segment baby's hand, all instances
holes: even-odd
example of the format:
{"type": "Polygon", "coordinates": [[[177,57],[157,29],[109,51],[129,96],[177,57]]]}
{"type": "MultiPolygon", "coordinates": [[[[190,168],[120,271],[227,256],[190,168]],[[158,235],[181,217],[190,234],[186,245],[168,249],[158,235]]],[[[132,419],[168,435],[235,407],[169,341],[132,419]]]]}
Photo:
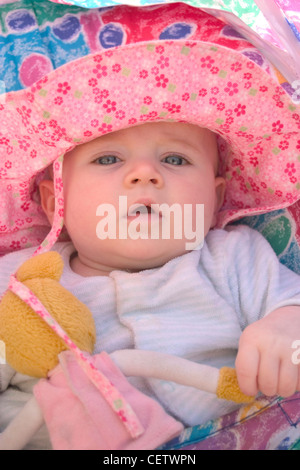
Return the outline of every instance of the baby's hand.
{"type": "Polygon", "coordinates": [[[293,341],[300,340],[300,306],[288,306],[290,307],[279,308],[264,318],[248,326],[241,335],[236,363],[236,368],[239,385],[243,393],[250,395],[256,395],[259,391],[267,396],[278,395],[285,397],[289,396],[300,390],[300,365],[294,364],[292,358],[294,350],[292,348],[293,341]]]}

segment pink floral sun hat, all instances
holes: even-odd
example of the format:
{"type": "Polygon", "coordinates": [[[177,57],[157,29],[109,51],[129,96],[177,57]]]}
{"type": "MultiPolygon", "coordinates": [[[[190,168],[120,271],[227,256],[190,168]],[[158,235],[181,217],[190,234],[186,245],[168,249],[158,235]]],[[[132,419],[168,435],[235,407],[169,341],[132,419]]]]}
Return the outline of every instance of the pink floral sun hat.
{"type": "Polygon", "coordinates": [[[227,180],[226,199],[219,216],[218,227],[242,216],[264,212],[289,206],[298,200],[300,195],[300,106],[292,101],[288,93],[289,87],[284,78],[264,58],[261,53],[226,24],[201,10],[184,4],[172,4],[140,8],[121,6],[114,9],[114,25],[123,25],[124,35],[123,44],[73,61],[55,70],[28,89],[6,94],[0,105],[0,254],[31,246],[37,246],[44,240],[50,229],[48,222],[40,207],[37,186],[39,178],[50,164],[54,163],[55,186],[57,193],[56,217],[52,230],[43,245],[46,250],[57,240],[63,224],[63,200],[61,171],[64,152],[79,144],[93,139],[106,133],[147,122],[163,120],[183,121],[206,127],[219,134],[220,170],[227,180]],[[133,27],[128,29],[128,16],[133,27]]]}

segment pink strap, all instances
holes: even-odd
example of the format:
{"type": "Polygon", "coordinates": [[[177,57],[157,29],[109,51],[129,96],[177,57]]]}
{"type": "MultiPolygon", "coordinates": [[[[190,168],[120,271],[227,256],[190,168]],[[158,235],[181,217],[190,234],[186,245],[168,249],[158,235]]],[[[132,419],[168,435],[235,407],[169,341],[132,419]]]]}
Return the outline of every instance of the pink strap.
{"type": "Polygon", "coordinates": [[[64,155],[62,155],[56,159],[53,164],[54,193],[55,199],[55,210],[54,214],[53,223],[50,231],[47,236],[35,252],[34,255],[49,251],[51,248],[57,241],[64,224],[64,204],[63,187],[62,172],[64,155]]]}
{"type": "Polygon", "coordinates": [[[92,363],[89,356],[83,353],[73,342],[46,309],[36,296],[22,283],[16,279],[15,275],[11,276],[8,288],[18,296],[38,314],[58,335],[64,341],[67,346],[74,354],[79,363],[89,378],[101,393],[107,402],[118,416],[125,426],[132,437],[136,438],[142,434],[144,430],[140,422],[131,407],[115,387],[92,363]]]}

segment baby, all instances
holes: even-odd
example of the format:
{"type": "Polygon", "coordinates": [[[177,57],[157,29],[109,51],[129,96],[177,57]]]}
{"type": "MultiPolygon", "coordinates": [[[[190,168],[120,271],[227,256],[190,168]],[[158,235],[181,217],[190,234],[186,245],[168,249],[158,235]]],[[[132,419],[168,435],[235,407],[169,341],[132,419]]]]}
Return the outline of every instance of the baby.
{"type": "MultiPolygon", "coordinates": [[[[75,148],[65,156],[63,179],[65,191],[65,224],[72,242],[55,243],[54,247],[64,258],[66,268],[60,282],[89,307],[94,316],[97,334],[96,352],[133,348],[151,350],[177,355],[198,362],[220,367],[224,365],[236,366],[240,387],[245,394],[254,395],[259,391],[265,394],[288,396],[300,388],[299,367],[292,363],[291,343],[298,338],[300,330],[300,298],[299,277],[279,263],[274,252],[261,235],[244,226],[230,227],[226,230],[213,229],[219,209],[224,201],[225,179],[218,175],[218,152],[215,134],[206,129],[185,123],[156,122],[133,127],[103,136],[75,148]],[[151,224],[163,225],[164,213],[138,215],[138,208],[156,204],[179,205],[183,210],[187,203],[192,207],[191,217],[195,218],[197,204],[204,205],[201,233],[204,237],[193,250],[186,250],[187,238],[174,238],[174,219],[169,218],[171,237],[167,238],[151,238],[151,224]],[[96,215],[99,204],[111,204],[116,208],[117,226],[125,216],[127,226],[138,219],[139,230],[146,229],[148,237],[132,239],[129,235],[125,237],[99,238],[96,231],[100,217],[96,215]],[[137,214],[118,214],[119,198],[127,196],[128,207],[137,204],[137,214]]],[[[132,379],[133,384],[149,395],[158,399],[170,413],[186,425],[196,425],[233,409],[236,405],[218,399],[213,395],[188,387],[155,379],[132,379]]],[[[54,182],[51,178],[40,183],[41,204],[52,224],[55,206],[54,182]]],[[[1,267],[9,264],[11,272],[20,262],[20,253],[9,255],[1,260],[1,267]]],[[[2,418],[9,388],[0,400],[2,418]]],[[[24,383],[24,376],[20,378],[12,373],[12,384],[24,383]]],[[[26,259],[32,249],[21,255],[26,259]]]]}
{"type": "MultiPolygon", "coordinates": [[[[58,210],[64,202],[64,223],[71,241],[58,241],[51,247],[63,256],[64,268],[61,283],[90,309],[94,318],[97,336],[95,354],[126,349],[139,349],[166,353],[208,365],[236,367],[240,387],[244,393],[288,396],[300,389],[299,367],[292,360],[292,343],[300,337],[300,285],[298,276],[279,263],[273,250],[260,234],[244,226],[215,228],[221,213],[223,224],[248,212],[259,213],[288,205],[299,199],[297,185],[299,170],[299,110],[281,87],[271,66],[242,38],[227,39],[224,23],[199,10],[179,4],[172,6],[170,16],[156,13],[154,21],[140,23],[142,42],[119,47],[80,59],[54,72],[27,91],[8,97],[2,112],[6,139],[0,148],[3,156],[3,201],[15,211],[9,223],[1,225],[3,238],[15,246],[27,243],[27,237],[18,234],[25,228],[32,234],[44,221],[39,212],[34,220],[37,201],[33,188],[33,178],[49,164],[54,162],[53,179],[44,179],[39,185],[41,205],[50,223],[56,228],[58,210]],[[180,21],[191,25],[189,39],[169,41],[160,33],[166,26],[161,17],[176,25],[180,21]],[[62,182],[56,172],[64,153],[62,182]],[[226,144],[217,143],[215,133],[224,137],[226,144]],[[159,38],[150,35],[153,22],[159,38]],[[218,163],[222,153],[222,172],[218,163]]],[[[160,402],[167,412],[187,426],[197,425],[231,411],[236,405],[194,388],[156,379],[130,378],[131,383],[141,391],[160,402]]],[[[16,373],[7,365],[0,366],[0,432],[29,398],[34,380],[16,373]]],[[[0,293],[6,290],[9,277],[21,264],[35,253],[35,248],[27,248],[0,258],[0,293]]],[[[47,437],[40,433],[31,447],[47,448],[47,437]]],[[[132,9],[132,15],[139,15],[139,9],[132,9]]]]}

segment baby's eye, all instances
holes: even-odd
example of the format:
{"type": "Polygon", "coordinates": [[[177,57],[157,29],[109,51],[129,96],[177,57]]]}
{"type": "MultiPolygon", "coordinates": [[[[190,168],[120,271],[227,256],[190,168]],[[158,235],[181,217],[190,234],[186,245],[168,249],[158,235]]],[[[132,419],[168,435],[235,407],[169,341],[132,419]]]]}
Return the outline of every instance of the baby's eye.
{"type": "Polygon", "coordinates": [[[100,165],[110,165],[118,162],[121,161],[117,156],[113,155],[106,155],[99,157],[95,160],[94,159],[94,163],[96,163],[100,165]]]}
{"type": "Polygon", "coordinates": [[[169,164],[174,165],[184,165],[188,163],[188,162],[186,159],[179,155],[175,154],[171,154],[165,157],[164,157],[162,161],[169,164]]]}

